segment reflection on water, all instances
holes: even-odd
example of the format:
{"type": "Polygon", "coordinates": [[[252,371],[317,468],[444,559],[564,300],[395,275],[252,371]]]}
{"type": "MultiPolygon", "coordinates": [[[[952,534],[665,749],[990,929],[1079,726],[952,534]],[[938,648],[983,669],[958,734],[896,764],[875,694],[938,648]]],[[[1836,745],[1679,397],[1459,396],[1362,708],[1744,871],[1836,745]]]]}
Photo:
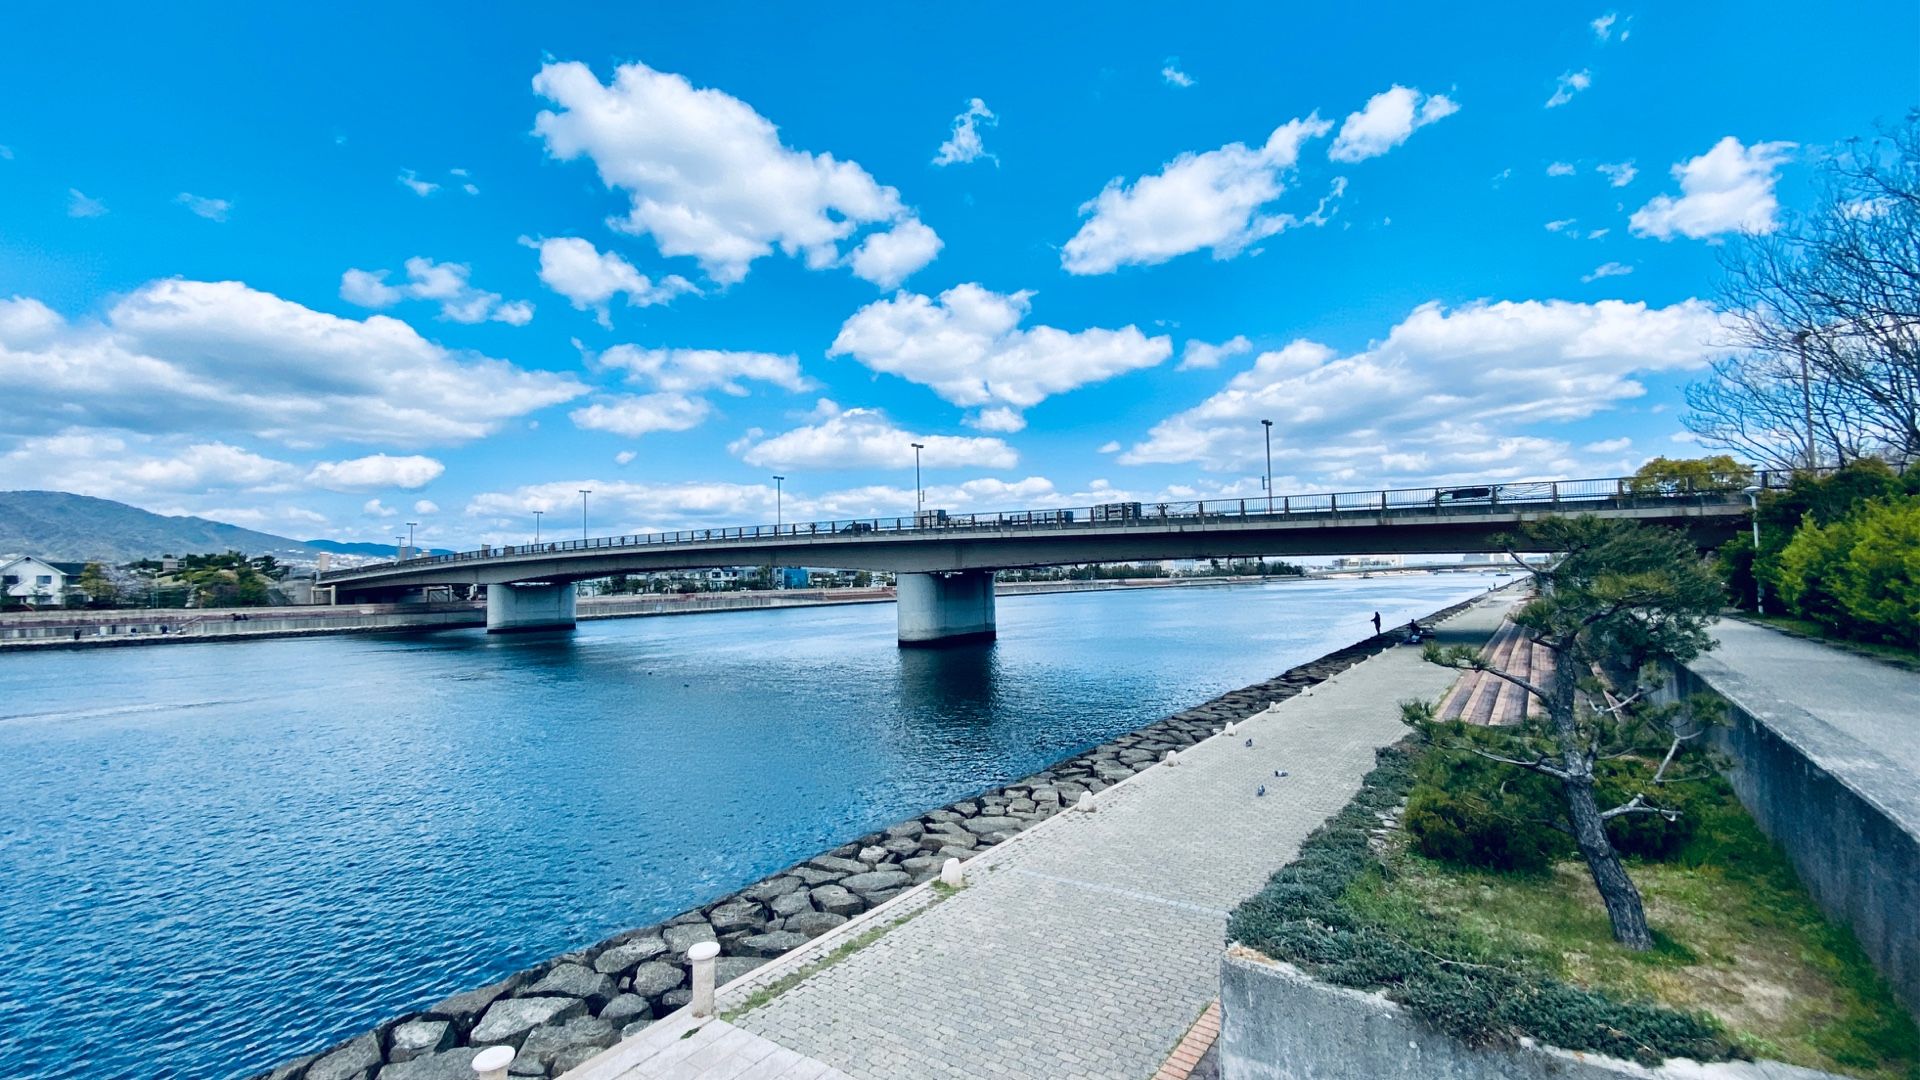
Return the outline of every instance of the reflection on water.
{"type": "Polygon", "coordinates": [[[888,605],[780,610],[584,623],[575,634],[339,637],[0,656],[0,1059],[11,1077],[235,1076],[369,1027],[387,1016],[723,894],[793,861],[909,815],[1013,778],[1204,698],[1266,677],[1366,635],[1373,610],[1398,623],[1484,588],[1483,578],[1455,576],[1002,598],[997,644],[899,651],[888,605]]]}

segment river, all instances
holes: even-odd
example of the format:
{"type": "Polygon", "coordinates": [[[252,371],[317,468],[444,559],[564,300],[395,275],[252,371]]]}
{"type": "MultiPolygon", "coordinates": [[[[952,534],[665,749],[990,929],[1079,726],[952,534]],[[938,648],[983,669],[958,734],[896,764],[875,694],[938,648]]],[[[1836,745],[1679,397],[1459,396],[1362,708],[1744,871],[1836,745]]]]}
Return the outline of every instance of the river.
{"type": "Polygon", "coordinates": [[[596,621],[571,634],[492,636],[474,630],[0,655],[0,1061],[9,1077],[238,1077],[366,1029],[390,1016],[706,901],[852,837],[1031,772],[1074,752],[1367,636],[1373,611],[1397,624],[1488,588],[1490,575],[1446,575],[1001,598],[998,643],[936,650],[898,650],[889,604],[596,621]]]}

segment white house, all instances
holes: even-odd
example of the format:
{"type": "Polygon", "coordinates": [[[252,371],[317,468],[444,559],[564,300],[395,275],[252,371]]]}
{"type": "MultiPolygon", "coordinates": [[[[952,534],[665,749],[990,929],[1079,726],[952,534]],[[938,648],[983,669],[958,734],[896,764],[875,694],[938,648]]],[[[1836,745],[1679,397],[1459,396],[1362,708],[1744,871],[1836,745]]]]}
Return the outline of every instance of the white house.
{"type": "Polygon", "coordinates": [[[24,555],[0,555],[0,586],[10,598],[30,605],[59,605],[64,601],[69,585],[76,583],[84,565],[75,563],[58,563],[24,555]]]}

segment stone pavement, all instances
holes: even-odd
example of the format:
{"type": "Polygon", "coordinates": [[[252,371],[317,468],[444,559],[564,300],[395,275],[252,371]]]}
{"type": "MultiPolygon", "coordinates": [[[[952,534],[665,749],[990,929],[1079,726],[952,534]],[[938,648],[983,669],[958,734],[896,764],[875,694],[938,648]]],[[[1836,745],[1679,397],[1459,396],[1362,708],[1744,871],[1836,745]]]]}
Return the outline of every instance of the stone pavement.
{"type": "Polygon", "coordinates": [[[642,1076],[656,1080],[850,1080],[846,1074],[823,1063],[805,1057],[717,1018],[700,1023],[663,1020],[606,1052],[572,1075],[642,1076]]]}
{"type": "MultiPolygon", "coordinates": [[[[968,862],[968,887],[949,897],[908,893],[887,916],[903,922],[829,965],[818,962],[838,946],[862,941],[851,924],[723,989],[718,1007],[735,1027],[862,1080],[922,1077],[1144,1078],[1152,1075],[1215,996],[1226,914],[1294,855],[1305,835],[1348,800],[1374,762],[1374,750],[1405,735],[1397,704],[1410,699],[1436,700],[1455,676],[1401,647],[1387,651],[1183,754],[1178,766],[1153,768],[1100,794],[1096,813],[1063,813],[968,862]],[[761,1003],[749,995],[771,984],[778,995],[761,1003]]],[[[1510,594],[1475,606],[1439,627],[1442,642],[1481,645],[1498,625],[1514,598],[1510,594]]],[[[708,1073],[608,1067],[622,1044],[574,1074],[587,1080],[627,1080],[708,1073]]],[[[654,1025],[664,1040],[688,1028],[674,1017],[654,1025]]]]}

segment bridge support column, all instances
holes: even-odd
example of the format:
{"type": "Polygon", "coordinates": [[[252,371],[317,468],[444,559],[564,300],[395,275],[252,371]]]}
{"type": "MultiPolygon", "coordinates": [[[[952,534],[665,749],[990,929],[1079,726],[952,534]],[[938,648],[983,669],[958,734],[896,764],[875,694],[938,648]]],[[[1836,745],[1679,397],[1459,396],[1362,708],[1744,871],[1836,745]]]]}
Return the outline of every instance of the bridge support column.
{"type": "Polygon", "coordinates": [[[902,573],[897,575],[898,621],[899,644],[904,647],[930,646],[964,642],[992,640],[996,634],[994,579],[993,571],[962,571],[945,573],[902,573]]]}
{"type": "Polygon", "coordinates": [[[487,587],[487,629],[489,633],[542,630],[573,629],[576,623],[576,591],[573,582],[555,584],[494,584],[487,587]]]}

